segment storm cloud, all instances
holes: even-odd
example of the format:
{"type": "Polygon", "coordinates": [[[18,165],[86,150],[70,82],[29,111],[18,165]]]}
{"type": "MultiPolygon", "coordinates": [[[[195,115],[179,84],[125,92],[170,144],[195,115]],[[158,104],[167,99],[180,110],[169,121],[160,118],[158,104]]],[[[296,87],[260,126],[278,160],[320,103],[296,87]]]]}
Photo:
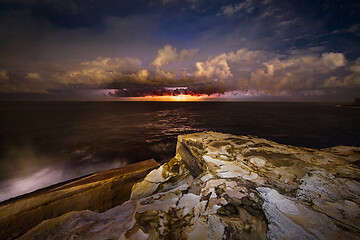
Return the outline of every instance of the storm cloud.
{"type": "Polygon", "coordinates": [[[301,4],[296,1],[225,1],[134,1],[88,2],[72,0],[65,1],[16,1],[0,0],[0,55],[0,94],[12,94],[29,93],[50,94],[68,89],[98,89],[111,88],[118,89],[116,96],[129,96],[193,94],[255,93],[277,96],[284,95],[292,96],[325,95],[330,93],[339,99],[350,100],[360,88],[360,48],[358,44],[360,37],[358,17],[360,6],[356,1],[313,2],[308,0],[301,4]],[[173,91],[166,88],[186,87],[186,91],[173,91]]]}

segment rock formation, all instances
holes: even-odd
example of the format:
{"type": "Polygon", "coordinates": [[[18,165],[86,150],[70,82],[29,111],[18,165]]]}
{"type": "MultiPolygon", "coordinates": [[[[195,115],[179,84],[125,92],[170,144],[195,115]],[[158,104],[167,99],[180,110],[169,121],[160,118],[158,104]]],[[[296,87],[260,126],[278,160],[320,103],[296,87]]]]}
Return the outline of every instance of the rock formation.
{"type": "Polygon", "coordinates": [[[153,159],[119,168],[92,174],[88,176],[62,183],[0,203],[0,239],[12,239],[26,232],[40,223],[44,220],[60,216],[71,211],[82,210],[90,210],[98,212],[103,212],[120,204],[129,199],[133,184],[141,180],[153,169],[160,165],[153,159]]]}
{"type": "Polygon", "coordinates": [[[237,136],[212,132],[203,132],[178,137],[176,156],[172,160],[149,173],[144,180],[132,186],[131,199],[120,205],[102,213],[87,211],[71,212],[59,217],[45,221],[25,234],[20,239],[139,239],[316,239],[360,239],[360,167],[360,148],[341,146],[319,150],[284,145],[252,136],[237,136]]]}

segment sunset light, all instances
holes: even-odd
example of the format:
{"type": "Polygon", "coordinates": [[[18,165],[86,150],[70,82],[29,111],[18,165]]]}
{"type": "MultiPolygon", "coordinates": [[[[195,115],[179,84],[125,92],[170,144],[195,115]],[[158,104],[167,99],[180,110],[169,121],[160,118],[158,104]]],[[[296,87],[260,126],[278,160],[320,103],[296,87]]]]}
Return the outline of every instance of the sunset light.
{"type": "Polygon", "coordinates": [[[175,102],[184,101],[182,102],[189,101],[202,101],[210,97],[206,95],[195,96],[191,95],[186,95],[180,94],[182,95],[172,96],[154,96],[136,97],[126,98],[126,100],[137,101],[166,101],[175,102]]]}

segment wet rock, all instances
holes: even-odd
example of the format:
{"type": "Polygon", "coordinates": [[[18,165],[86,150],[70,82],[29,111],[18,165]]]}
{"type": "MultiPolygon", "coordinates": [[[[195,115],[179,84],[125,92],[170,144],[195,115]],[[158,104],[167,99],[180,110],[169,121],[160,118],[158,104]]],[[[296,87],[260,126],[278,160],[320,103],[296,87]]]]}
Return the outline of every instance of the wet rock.
{"type": "Polygon", "coordinates": [[[359,181],[360,171],[358,164],[360,148],[343,146],[319,150],[284,145],[252,136],[237,136],[212,132],[203,132],[179,136],[176,156],[170,161],[148,174],[143,181],[133,186],[131,200],[102,214],[88,211],[72,213],[44,222],[23,236],[23,239],[35,238],[42,239],[49,237],[56,239],[66,239],[75,236],[85,239],[251,239],[360,239],[360,185],[359,181]]]}
{"type": "Polygon", "coordinates": [[[88,176],[56,185],[12,199],[0,203],[0,239],[12,239],[24,233],[45,220],[60,216],[68,212],[82,210],[90,210],[98,212],[103,212],[120,204],[129,199],[133,184],[143,179],[150,171],[160,165],[153,159],[129,165],[125,167],[114,169],[92,174],[88,176]]]}

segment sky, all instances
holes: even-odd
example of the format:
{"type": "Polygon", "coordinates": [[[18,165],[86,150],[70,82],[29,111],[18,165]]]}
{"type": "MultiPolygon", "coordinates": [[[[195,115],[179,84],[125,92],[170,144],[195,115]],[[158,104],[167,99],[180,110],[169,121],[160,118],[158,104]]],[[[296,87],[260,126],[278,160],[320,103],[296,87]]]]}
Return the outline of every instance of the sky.
{"type": "Polygon", "coordinates": [[[187,95],[190,99],[207,100],[235,100],[328,101],[351,101],[360,94],[360,2],[356,0],[302,0],[262,0],[231,1],[227,0],[109,0],[105,1],[89,0],[0,0],[0,100],[123,100],[156,99],[170,95],[181,101],[187,95]]]}

